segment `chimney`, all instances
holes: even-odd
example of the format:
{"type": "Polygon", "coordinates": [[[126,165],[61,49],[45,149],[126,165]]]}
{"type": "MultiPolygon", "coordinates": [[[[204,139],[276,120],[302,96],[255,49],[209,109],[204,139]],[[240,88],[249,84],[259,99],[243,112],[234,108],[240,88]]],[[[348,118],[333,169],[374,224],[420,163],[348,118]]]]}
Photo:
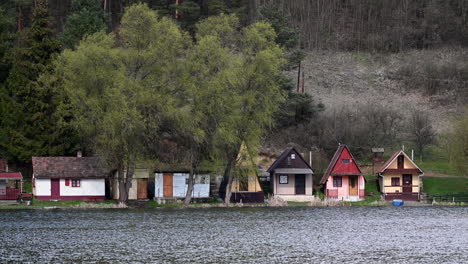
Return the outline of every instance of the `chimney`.
{"type": "Polygon", "coordinates": [[[82,151],[78,151],[77,153],[77,157],[81,158],[82,156],[82,151]]]}

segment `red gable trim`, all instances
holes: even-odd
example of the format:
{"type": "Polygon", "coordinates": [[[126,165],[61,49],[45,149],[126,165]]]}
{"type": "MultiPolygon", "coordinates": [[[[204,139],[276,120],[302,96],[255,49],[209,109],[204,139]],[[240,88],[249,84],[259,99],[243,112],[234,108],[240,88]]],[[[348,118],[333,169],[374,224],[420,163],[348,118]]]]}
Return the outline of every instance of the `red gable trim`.
{"type": "Polygon", "coordinates": [[[385,172],[390,173],[420,173],[422,172],[418,169],[386,169],[385,172]]]}
{"type": "Polygon", "coordinates": [[[404,171],[409,173],[409,170],[415,170],[416,173],[423,173],[423,172],[417,165],[414,161],[410,159],[408,155],[402,150],[398,152],[395,152],[390,159],[385,162],[385,163],[378,172],[380,174],[384,173],[385,172],[391,172],[389,171],[396,172],[400,172],[398,171],[394,171],[399,169],[387,169],[388,166],[401,154],[403,154],[406,158],[408,160],[417,168],[415,169],[403,169],[404,171]]]}
{"type": "Polygon", "coordinates": [[[0,173],[0,179],[22,179],[22,174],[18,172],[4,172],[0,173]]]}
{"type": "MultiPolygon", "coordinates": [[[[354,162],[358,170],[359,175],[362,175],[362,171],[360,169],[359,165],[346,145],[339,145],[339,146],[332,158],[332,159],[320,182],[320,184],[325,184],[327,181],[330,175],[335,175],[335,173],[332,173],[338,161],[342,155],[345,148],[348,152],[351,158],[352,162],[354,162]]],[[[356,172],[352,171],[354,172],[346,173],[346,175],[356,175],[356,172]]],[[[340,172],[339,174],[345,175],[344,174],[340,172]]]]}

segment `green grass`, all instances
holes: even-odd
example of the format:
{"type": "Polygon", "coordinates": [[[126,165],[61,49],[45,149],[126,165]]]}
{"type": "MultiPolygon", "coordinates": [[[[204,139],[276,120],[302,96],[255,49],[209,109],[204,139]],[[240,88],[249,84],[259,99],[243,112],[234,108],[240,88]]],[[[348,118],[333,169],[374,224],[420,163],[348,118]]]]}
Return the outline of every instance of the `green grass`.
{"type": "Polygon", "coordinates": [[[356,202],[345,202],[346,204],[360,206],[365,206],[372,205],[379,201],[381,201],[381,197],[378,188],[378,177],[375,175],[365,175],[365,177],[367,181],[365,187],[366,197],[365,195],[365,200],[356,202]],[[367,193],[373,193],[373,195],[368,197],[367,193]]]}
{"type": "Polygon", "coordinates": [[[428,170],[444,174],[453,175],[459,175],[459,173],[454,166],[451,166],[448,161],[428,161],[418,162],[416,159],[416,162],[418,165],[423,171],[428,170]]]}
{"type": "Polygon", "coordinates": [[[49,207],[66,208],[76,207],[82,204],[86,204],[88,203],[100,205],[106,205],[115,204],[118,202],[111,200],[94,202],[80,201],[43,201],[33,200],[31,205],[29,206],[28,206],[24,204],[4,205],[0,205],[0,209],[40,209],[45,207],[49,207]]]}
{"type": "Polygon", "coordinates": [[[451,178],[447,177],[445,178],[427,177],[423,177],[423,186],[424,192],[430,195],[451,195],[468,197],[468,177],[464,177],[451,178]]]}
{"type": "Polygon", "coordinates": [[[287,202],[288,206],[309,206],[310,204],[310,202],[287,202]]]}

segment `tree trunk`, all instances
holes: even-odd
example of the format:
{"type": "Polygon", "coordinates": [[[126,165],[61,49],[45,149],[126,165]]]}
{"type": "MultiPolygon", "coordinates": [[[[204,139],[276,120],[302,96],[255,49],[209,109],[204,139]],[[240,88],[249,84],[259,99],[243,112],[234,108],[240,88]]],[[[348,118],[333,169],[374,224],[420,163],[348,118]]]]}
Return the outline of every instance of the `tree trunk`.
{"type": "Polygon", "coordinates": [[[194,184],[194,170],[192,166],[189,173],[188,189],[187,187],[187,190],[186,195],[184,201],[184,205],[189,205],[191,201],[192,197],[193,188],[194,184]]]}
{"type": "Polygon", "coordinates": [[[224,202],[225,205],[229,206],[230,204],[230,200],[232,193],[232,189],[231,191],[233,178],[232,175],[232,170],[234,166],[235,162],[235,159],[230,159],[232,160],[229,160],[224,173],[224,177],[226,182],[224,202]]]}
{"type": "Polygon", "coordinates": [[[118,181],[119,183],[119,207],[127,207],[128,200],[129,196],[129,191],[132,185],[133,174],[133,170],[129,167],[125,170],[125,174],[123,167],[120,167],[118,171],[119,175],[118,181]]]}

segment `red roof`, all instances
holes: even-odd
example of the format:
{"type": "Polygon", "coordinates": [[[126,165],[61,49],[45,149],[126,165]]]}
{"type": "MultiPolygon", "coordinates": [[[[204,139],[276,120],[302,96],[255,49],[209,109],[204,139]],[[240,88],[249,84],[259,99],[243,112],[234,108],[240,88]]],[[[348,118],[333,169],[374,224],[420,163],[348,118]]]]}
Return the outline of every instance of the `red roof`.
{"type": "Polygon", "coordinates": [[[0,172],[0,179],[22,179],[22,174],[19,172],[0,172]]]}
{"type": "Polygon", "coordinates": [[[346,174],[351,175],[362,174],[361,169],[360,171],[359,165],[354,158],[346,145],[339,145],[339,146],[333,157],[331,161],[320,182],[320,184],[325,184],[328,179],[329,175],[341,175],[346,174]],[[336,162],[343,159],[350,159],[352,162],[345,164],[339,163],[339,166],[336,162]]]}

